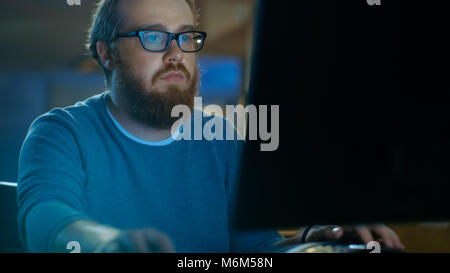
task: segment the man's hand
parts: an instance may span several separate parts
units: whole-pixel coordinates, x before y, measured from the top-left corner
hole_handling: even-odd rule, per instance
[[[147,228],[143,229],[130,230],[122,231],[118,237],[111,241],[101,247],[97,252],[108,253],[171,253],[176,252],[171,241],[168,236],[154,229]]]
[[[402,250],[405,248],[401,243],[399,238],[395,232],[387,226],[380,224],[376,225],[369,225],[347,226],[322,226],[318,225],[311,228],[306,235],[305,242],[335,241],[339,241],[349,243],[362,243],[366,244],[372,241],[379,241],[383,246]],[[285,245],[296,244],[301,243],[301,239],[303,235],[304,230],[293,237],[286,240]]]
[[[66,246],[68,242],[75,241],[80,244],[80,253],[86,253],[97,252],[104,253],[142,253],[175,252],[174,248],[171,241],[167,235],[161,232],[151,228],[128,230],[121,230],[113,227],[102,225],[90,220],[78,220],[69,224],[60,231],[55,240],[53,251],[58,252],[67,252]]]

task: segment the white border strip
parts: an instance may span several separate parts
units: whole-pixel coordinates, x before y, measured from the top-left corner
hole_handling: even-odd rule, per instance
[[[17,187],[17,183],[9,182],[0,182],[0,185],[4,186]]]

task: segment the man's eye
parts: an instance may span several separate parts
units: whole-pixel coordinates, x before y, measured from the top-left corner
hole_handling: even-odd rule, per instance
[[[192,37],[191,37],[187,35],[183,35],[179,38],[181,38],[181,42],[184,43],[188,42],[192,40]]]
[[[194,37],[195,42],[198,44],[202,43],[202,41],[203,37],[201,36],[198,36]]]
[[[161,39],[160,35],[156,34],[149,34],[148,36],[147,34],[146,40],[149,42],[159,42]]]

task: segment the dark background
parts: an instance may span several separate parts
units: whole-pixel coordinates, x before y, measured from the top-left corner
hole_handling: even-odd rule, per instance
[[[443,5],[422,1],[382,1],[382,6],[370,6],[364,1],[297,1],[287,9],[275,1],[260,1],[250,88],[250,102],[259,105],[280,105],[280,146],[276,152],[260,152],[260,142],[249,142],[246,148],[243,162],[240,197],[238,205],[238,224],[244,227],[292,227],[314,224],[359,224],[379,222],[391,224],[415,221],[442,221],[450,219],[449,191],[450,173],[450,90],[448,80],[449,45],[447,31],[449,20]]]

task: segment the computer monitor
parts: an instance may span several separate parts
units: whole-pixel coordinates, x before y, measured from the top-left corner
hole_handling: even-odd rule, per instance
[[[391,223],[450,220],[450,91],[448,78],[449,52],[448,33],[449,19],[445,8],[436,2],[367,0],[343,1],[306,0],[283,2],[268,0],[259,0],[257,4],[256,21],[249,93],[247,103],[257,105],[279,105],[279,148],[274,151],[261,151],[261,141],[246,141],[242,158],[235,224],[241,228],[287,228],[315,224]]]

